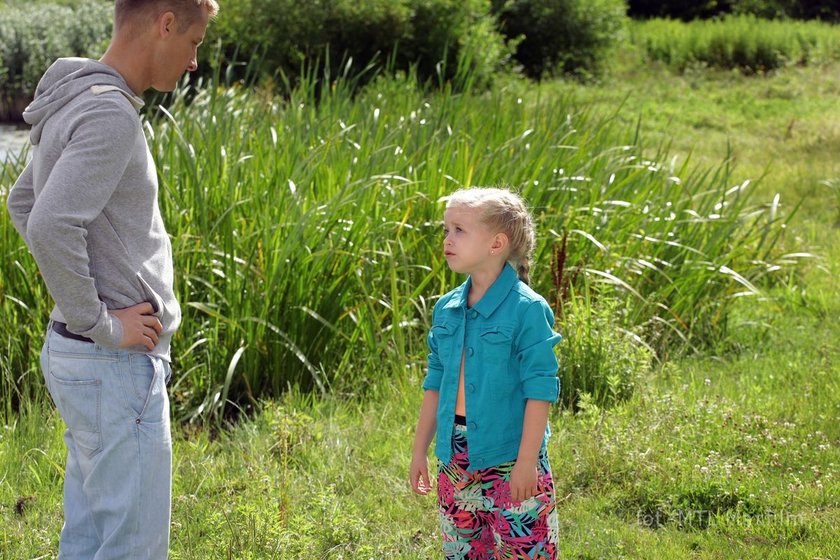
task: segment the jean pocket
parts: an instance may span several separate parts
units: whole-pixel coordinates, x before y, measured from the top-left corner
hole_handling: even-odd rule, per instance
[[[127,375],[124,375],[124,389],[127,402],[138,424],[161,424],[167,422],[169,413],[168,398],[166,391],[166,374],[164,362],[158,358],[138,353],[133,353],[129,355]]]
[[[55,372],[61,368],[53,369],[53,363],[65,361],[66,358],[51,356],[51,362],[50,377],[51,381],[49,385],[51,395],[67,427],[78,450],[87,457],[92,457],[102,449],[102,439],[100,426],[101,406],[101,382],[96,379],[72,379],[63,377]]]
[[[152,363],[146,354],[130,354],[129,357],[127,371],[122,372],[124,380],[123,388],[126,402],[134,416],[140,417],[143,414],[156,373]]]

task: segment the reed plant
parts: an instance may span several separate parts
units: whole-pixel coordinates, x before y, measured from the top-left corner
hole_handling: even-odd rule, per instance
[[[413,76],[377,79],[357,94],[351,81],[340,77],[322,84],[311,74],[282,98],[266,92],[207,86],[188,96],[185,88],[145,124],[159,170],[162,208],[173,240],[178,292],[186,318],[174,342],[173,401],[179,418],[224,417],[291,388],[356,395],[423,362],[429,313],[437,297],[463,281],[448,271],[440,251],[443,196],[467,185],[509,185],[522,192],[533,208],[540,234],[533,285],[555,303],[561,333],[572,295],[587,281],[594,301],[607,291],[625,301],[615,323],[662,356],[709,347],[727,336],[727,318],[735,298],[760,295],[762,281],[782,275],[796,258],[780,261],[774,249],[787,220],[773,204],[753,201],[750,183],[732,184],[728,161],[713,170],[672,165],[666,146],[652,158],[637,130],[572,107],[562,96],[547,96],[515,86],[481,95],[420,91]],[[21,241],[4,218],[1,248],[21,264],[3,263],[2,306],[18,314],[0,328],[3,339],[19,336],[22,328],[42,329],[50,304]],[[34,347],[17,344],[5,382],[20,385],[14,371],[36,371]],[[14,163],[5,167],[4,187],[21,168]]]
[[[817,21],[767,20],[748,15],[711,20],[695,20],[687,23],[675,20],[659,19],[635,22],[631,26],[631,42],[638,46],[649,60],[659,61],[680,72],[698,66],[725,69],[736,69],[749,73],[762,73],[790,65],[819,65],[840,59],[840,42],[834,25]]]
[[[7,419],[25,403],[37,403],[45,398],[39,362],[49,298],[44,286],[39,280],[39,273],[34,261],[11,223],[5,208],[5,195],[23,168],[29,151],[25,149],[20,153],[8,155],[6,161],[0,161],[0,200],[4,201],[0,220],[0,246],[4,247],[5,255],[0,276],[0,314],[3,318],[4,327],[0,329],[0,413]]]

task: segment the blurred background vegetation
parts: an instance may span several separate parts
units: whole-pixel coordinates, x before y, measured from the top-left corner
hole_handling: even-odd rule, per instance
[[[688,3],[664,0],[339,0],[300,3],[290,0],[240,0],[226,3],[208,33],[198,75],[218,75],[228,83],[264,84],[288,92],[308,73],[320,76],[352,75],[360,86],[379,73],[411,72],[421,83],[435,88],[449,82],[456,87],[487,88],[501,74],[520,74],[536,80],[561,75],[589,79],[606,75],[618,49],[639,45],[652,60],[662,60],[680,70],[695,63],[765,72],[786,64],[817,63],[836,57],[840,48],[832,27],[818,23],[840,21],[840,6],[826,0],[709,0]],[[45,67],[57,56],[98,56],[107,44],[111,23],[111,3],[100,0],[23,1],[9,0],[0,7],[0,121],[17,120]],[[807,23],[760,26],[760,32],[741,33],[746,28],[755,31],[755,17],[779,20],[811,20]],[[679,20],[695,22],[690,26],[678,25]],[[654,19],[648,26],[639,22]]]
[[[535,286],[553,302],[565,340],[562,370],[564,405],[575,408],[584,393],[600,406],[628,398],[641,375],[658,359],[737,346],[731,335],[745,324],[733,311],[742,298],[761,297],[765,289],[794,282],[799,261],[814,256],[792,244],[785,232],[797,205],[757,199],[752,181],[736,181],[730,157],[702,166],[679,162],[668,144],[648,141],[636,127],[575,107],[561,89],[543,97],[535,82],[610,84],[617,65],[631,56],[639,66],[659,65],[678,76],[704,67],[754,76],[790,66],[829,65],[840,57],[832,3],[767,1],[679,3],[612,0],[337,0],[305,3],[288,0],[243,0],[226,4],[208,32],[199,70],[173,95],[151,97],[144,114],[151,148],[159,165],[163,209],[175,244],[179,294],[187,317],[176,341],[178,374],[173,381],[173,402],[179,418],[218,418],[294,387],[312,391],[359,394],[380,375],[396,376],[424,360],[423,336],[433,300],[458,280],[441,265],[437,234],[441,197],[463,184],[508,184],[523,192],[535,209],[541,233]],[[31,97],[38,78],[56,56],[99,56],[110,35],[111,4],[102,1],[14,2],[0,6],[0,113],[13,121]],[[0,373],[8,412],[42,392],[37,365],[42,330],[51,305],[22,241],[5,218],[0,229],[0,249],[8,256],[0,282],[0,305],[5,319]],[[8,189],[25,163],[26,151],[2,164],[0,187]]]

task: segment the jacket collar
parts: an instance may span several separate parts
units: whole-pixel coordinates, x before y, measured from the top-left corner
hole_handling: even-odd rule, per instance
[[[506,263],[500,274],[491,286],[479,301],[473,307],[482,317],[487,318],[498,308],[518,281],[518,276],[510,263]],[[457,288],[451,299],[445,304],[444,308],[448,308],[467,307],[468,297],[471,284],[471,276],[462,285]]]

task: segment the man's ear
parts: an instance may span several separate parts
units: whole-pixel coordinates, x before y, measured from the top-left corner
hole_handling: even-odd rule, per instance
[[[167,11],[160,15],[158,22],[158,31],[161,37],[166,37],[176,31],[175,26],[176,26],[175,15],[172,11]]]

